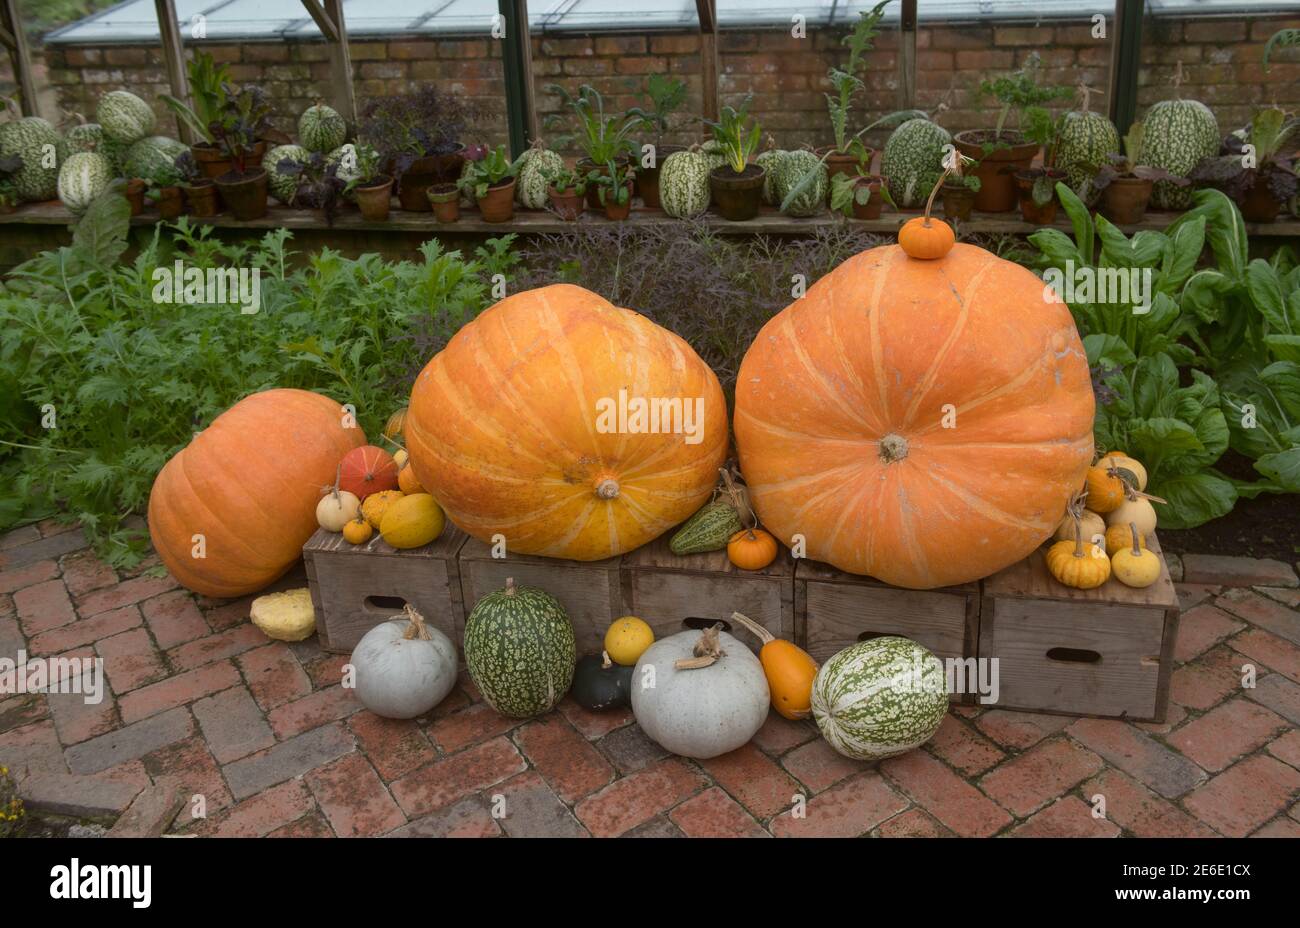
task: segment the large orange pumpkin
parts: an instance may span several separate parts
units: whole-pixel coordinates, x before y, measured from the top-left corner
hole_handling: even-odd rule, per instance
[[[848,259],[765,325],[748,351],[739,371],[734,428],[743,473],[760,522],[787,544],[802,534],[807,556],[897,585],[921,590],[983,578],[1024,557],[1053,532],[1072,492],[1080,487],[1091,458],[1094,402],[1084,350],[1068,309],[1029,271],[978,248],[958,243],[946,257],[930,261],[909,258],[898,245],[875,248]]]
[[[222,414],[168,461],[154,482],[148,508],[149,531],[160,558],[176,579],[192,591],[215,597],[234,597],[260,590],[286,572],[300,558],[302,546],[317,528],[315,511],[323,486],[332,485],[341,457],[352,448],[367,443],[360,427],[346,428],[344,408],[326,396],[295,389],[272,389],[246,397]]]
[[[585,560],[603,559],[640,546],[686,518],[709,498],[728,445],[726,405],[716,376],[682,339],[641,316],[574,285],[553,285],[507,297],[461,329],[417,377],[403,429],[415,474],[456,525],[483,541],[504,535],[508,551]],[[679,414],[644,421],[634,418],[638,400],[676,402],[676,409],[692,411],[689,422]]]

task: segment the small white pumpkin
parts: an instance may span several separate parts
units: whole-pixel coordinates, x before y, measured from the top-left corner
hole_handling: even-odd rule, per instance
[[[1155,530],[1157,523],[1157,514],[1152,504],[1148,499],[1141,497],[1127,498],[1119,507],[1106,515],[1107,526],[1135,524],[1138,531],[1144,537],[1149,535]]]
[[[631,699],[634,716],[647,736],[673,754],[698,759],[710,759],[744,746],[765,722],[770,704],[769,687],[760,661],[748,647],[716,626],[702,631],[686,631],[658,640],[643,653],[634,668]]]
[[[396,719],[414,718],[431,710],[450,692],[456,681],[458,665],[456,648],[445,634],[426,625],[422,616],[408,604],[405,615],[383,623],[367,632],[353,651],[350,661],[355,671],[356,695],[361,704],[380,717]]]
[[[316,513],[318,524],[324,529],[331,532],[341,532],[346,523],[359,517],[360,511],[360,501],[353,493],[333,487],[318,503]]]

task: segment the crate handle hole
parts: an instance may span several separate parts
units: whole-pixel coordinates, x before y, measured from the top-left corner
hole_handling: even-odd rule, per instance
[[[407,602],[404,598],[396,596],[368,596],[363,600],[363,605],[369,612],[400,613],[405,609]]]
[[[718,618],[709,618],[705,617],[691,616],[683,619],[682,626],[686,629],[701,631],[720,623],[723,631],[728,633],[732,633],[732,627],[729,621]]]
[[[1047,658],[1057,661],[1076,663],[1096,663],[1101,661],[1102,657],[1100,653],[1093,650],[1058,647],[1050,649],[1046,652]]]
[[[862,642],[893,635],[893,633],[876,631],[864,631],[857,636],[857,641]]]

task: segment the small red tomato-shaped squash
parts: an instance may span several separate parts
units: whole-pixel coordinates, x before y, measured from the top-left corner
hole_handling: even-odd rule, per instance
[[[421,485],[438,500],[453,524],[489,544],[496,533],[505,537],[508,551],[593,561],[634,549],[684,520],[709,499],[726,453],[728,437],[726,403],[716,376],[684,340],[635,312],[614,306],[598,295],[572,285],[553,285],[516,294],[494,305],[457,332],[416,378],[404,427],[410,463]]]
[[[362,500],[372,493],[399,488],[399,472],[394,458],[386,451],[374,445],[365,445],[349,451],[340,462],[339,488],[352,493]]]
[[[918,260],[891,244],[849,258],[763,327],[743,360],[737,382],[734,427],[741,466],[760,523],[788,545],[801,534],[808,557],[903,587],[926,589],[981,579],[1025,557],[1053,532],[1072,493],[1081,486],[1093,452],[1094,401],[1086,357],[1069,310],[1033,273],[972,245],[956,244],[942,259]]]
[[[315,512],[323,486],[332,486],[340,459],[353,447],[365,444],[365,436],[337,402],[319,394],[295,389],[273,389],[248,396],[223,413],[167,462],[154,481],[148,507],[148,523],[153,544],[165,566],[182,585],[200,594],[216,597],[235,597],[258,591],[285,573],[301,557],[301,548],[317,528]]]

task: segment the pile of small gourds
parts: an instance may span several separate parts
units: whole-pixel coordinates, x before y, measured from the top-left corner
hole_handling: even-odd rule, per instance
[[[679,555],[710,552],[725,549],[730,562],[739,569],[755,571],[768,567],[777,557],[779,546],[774,536],[760,527],[749,501],[747,490],[733,470],[720,468],[721,480],[713,498],[688,519],[670,540],[670,551]]]
[[[1048,570],[1057,581],[1072,588],[1089,589],[1101,586],[1112,576],[1127,586],[1138,588],[1150,586],[1158,580],[1161,570],[1160,557],[1148,549],[1146,537],[1156,530],[1157,514],[1151,502],[1166,502],[1145,492],[1148,476],[1144,465],[1122,452],[1116,451],[1105,454],[1088,470],[1084,486],[1070,499],[1065,516],[1054,533],[1055,542],[1045,554]]]

